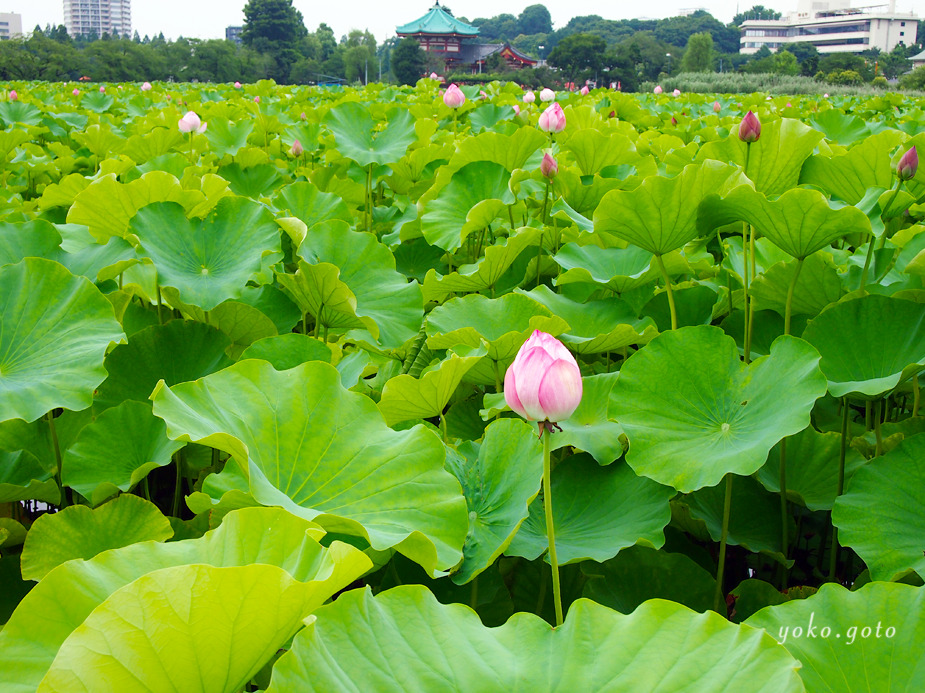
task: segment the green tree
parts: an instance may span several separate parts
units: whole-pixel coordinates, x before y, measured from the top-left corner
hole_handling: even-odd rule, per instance
[[[536,4],[527,7],[522,11],[518,18],[519,26],[519,33],[524,35],[545,34],[551,33],[552,29],[552,25],[551,16],[547,8],[541,4]]]
[[[686,72],[709,72],[713,70],[713,49],[714,43],[711,33],[703,32],[692,35],[688,40],[686,48],[682,60],[681,69]]]
[[[800,74],[800,65],[795,55],[787,50],[780,49],[772,56],[773,66],[773,73],[785,75],[796,75]]]
[[[808,42],[798,42],[788,45],[787,51],[793,54],[797,59],[800,65],[801,74],[805,76],[813,76],[818,70],[820,55],[817,48],[812,44]]]
[[[781,13],[772,9],[768,9],[761,5],[757,5],[742,13],[736,14],[733,19],[733,24],[740,26],[745,20],[776,20],[781,18]]]
[[[390,59],[392,72],[400,84],[414,85],[423,74],[426,58],[418,42],[411,37],[401,40],[393,50]]]
[[[242,43],[262,53],[268,53],[274,58],[277,67],[272,77],[280,81],[286,81],[290,67],[301,58],[297,48],[307,32],[301,13],[293,7],[292,0],[249,0],[244,8],[245,20],[241,35]]]
[[[573,34],[560,41],[546,59],[550,65],[563,71],[568,81],[576,81],[584,74],[597,72],[601,67],[607,47],[606,41],[601,37],[590,34]]]

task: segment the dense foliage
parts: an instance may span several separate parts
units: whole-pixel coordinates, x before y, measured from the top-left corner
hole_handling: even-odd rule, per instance
[[[924,573],[925,421],[921,414],[920,375],[925,368],[925,171],[912,156],[925,150],[925,99],[887,93],[872,97],[559,93],[550,115],[510,82],[475,86],[449,108],[438,80],[422,79],[414,87],[300,88],[265,82],[243,85],[7,84],[0,105],[0,497],[0,663],[5,691],[141,690],[312,691],[500,690],[803,691],[840,683],[889,681],[890,690],[924,689],[925,615]],[[522,344],[538,330],[559,339],[581,371],[579,408],[544,437],[507,407],[502,383]],[[550,576],[550,542],[556,548],[561,583]],[[567,616],[552,628],[559,593]]]

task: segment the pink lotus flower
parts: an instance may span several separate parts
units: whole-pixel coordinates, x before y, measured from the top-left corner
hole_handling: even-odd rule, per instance
[[[483,90],[480,90],[480,98],[482,99],[486,99],[488,98],[488,94]]]
[[[430,79],[434,80],[438,80],[439,78],[439,77],[436,72],[432,72],[429,77]]]
[[[792,108],[792,104],[789,102],[787,102],[786,107],[788,108]]]
[[[253,100],[256,103],[260,103],[260,96],[258,95],[254,97]]]
[[[9,100],[12,101],[17,101],[18,99],[18,94],[15,90],[11,90],[9,93]]]
[[[520,109],[519,105],[516,104],[512,106],[515,113],[515,115],[520,115]]]
[[[572,415],[580,403],[583,391],[580,370],[574,357],[563,344],[549,334],[536,330],[520,349],[513,363],[506,371],[503,390],[506,403],[515,412],[529,421],[552,422],[564,420]]]
[[[562,132],[566,126],[566,118],[562,109],[558,103],[553,103],[551,106],[547,107],[539,117],[538,126],[543,132],[558,133]]]
[[[237,81],[234,84],[234,88],[237,89],[241,89],[242,87],[242,86],[241,82]]]
[[[900,159],[897,166],[897,175],[901,181],[910,180],[916,176],[919,161],[916,146],[912,146],[909,150],[906,151]]]
[[[552,179],[558,174],[558,165],[556,161],[549,152],[545,152],[540,167],[541,172],[544,177]]]
[[[304,151],[303,147],[298,139],[295,139],[290,149],[290,154],[294,157],[300,157]]]
[[[179,128],[182,133],[194,133],[201,134],[205,132],[207,128],[207,123],[202,122],[197,114],[189,110],[179,121],[178,124]]]
[[[101,93],[105,93],[106,89],[105,86],[100,86],[99,91]]]
[[[681,91],[678,89],[674,89],[673,94],[673,96],[677,97],[681,95]]]
[[[141,86],[141,90],[144,91],[149,91],[153,88],[149,81],[148,83],[146,80]]]
[[[451,84],[444,93],[443,100],[446,106],[453,109],[459,108],[464,103],[466,99],[465,95],[455,84]]]
[[[677,125],[677,121],[675,117],[673,115],[670,121],[672,125]]]
[[[663,93],[663,89],[660,85],[656,85],[656,86],[653,90],[654,94],[658,95]]]
[[[713,111],[717,113],[721,112],[721,105],[718,101],[714,101],[713,106]]]
[[[534,103],[536,99],[536,95],[533,91],[529,91],[524,94],[523,98],[523,102],[527,104]]]
[[[829,94],[828,93],[824,93],[823,98],[829,98]]]
[[[75,96],[75,97],[80,95],[80,91],[78,88],[74,88],[72,92],[72,95]]]
[[[747,143],[755,142],[759,139],[761,132],[761,123],[752,111],[748,111],[740,124],[738,131],[738,135],[740,140]]]
[[[556,96],[554,91],[548,88],[543,88],[540,93],[540,98],[541,102],[551,102],[555,100]]]
[[[589,90],[588,86],[583,86],[581,90],[580,89],[580,94],[584,96],[589,94]]]
[[[300,118],[303,122],[304,121],[306,120],[306,115],[304,111],[302,113],[301,111]]]

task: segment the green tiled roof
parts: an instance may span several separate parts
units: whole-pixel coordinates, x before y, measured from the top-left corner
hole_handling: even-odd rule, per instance
[[[436,3],[427,14],[416,20],[396,28],[396,34],[458,34],[468,36],[476,36],[479,32],[478,28],[460,21],[449,14]]]

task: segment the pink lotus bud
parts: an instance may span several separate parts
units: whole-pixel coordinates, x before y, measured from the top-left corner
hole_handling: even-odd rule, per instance
[[[78,88],[74,88],[72,92],[72,95],[75,96],[75,97],[80,95],[80,91]]]
[[[540,93],[540,98],[541,102],[550,102],[555,100],[556,96],[554,91],[548,88],[543,88]]]
[[[141,86],[141,90],[144,91],[149,91],[153,88],[149,81],[148,83],[146,80]]]
[[[653,90],[654,94],[658,95],[663,93],[663,89],[660,85],[656,85],[656,86]]]
[[[105,86],[100,86],[99,90],[100,92],[101,93],[105,93],[106,89]]]
[[[432,72],[429,77],[430,79],[434,80],[438,80],[439,78],[439,77],[436,72]]]
[[[916,176],[919,161],[916,146],[913,146],[906,151],[900,159],[897,166],[897,175],[901,181],[910,180]]]
[[[253,100],[256,103],[260,103],[260,96],[258,95],[254,97]]]
[[[540,167],[541,172],[544,177],[552,179],[558,174],[558,165],[555,159],[551,156],[549,152],[545,152]]]
[[[768,101],[772,100],[772,98],[769,94],[767,97],[766,95],[766,101]]]
[[[681,91],[680,90],[676,88],[673,92],[673,96],[677,97],[681,95]]]
[[[480,90],[480,98],[485,99],[489,98],[488,97],[488,94],[483,90]]]
[[[739,127],[738,134],[740,140],[747,143],[755,142],[759,139],[761,132],[761,125],[757,117],[752,111],[748,111],[742,120]]]
[[[714,101],[713,106],[713,110],[716,114],[717,113],[721,112],[721,105],[718,101]]]
[[[675,117],[673,115],[670,121],[672,125],[677,125],[677,121]]]
[[[301,120],[304,121],[306,120],[306,116],[305,112],[301,112],[300,117]]]
[[[304,150],[303,147],[298,139],[295,139],[290,149],[290,154],[294,157],[300,157],[303,153]]]
[[[512,106],[515,113],[515,115],[520,115],[520,109],[519,105],[516,104]]]
[[[529,91],[524,94],[523,98],[523,102],[527,104],[534,103],[536,99],[536,95],[533,91]]]
[[[587,95],[589,94],[589,90],[588,86],[583,86],[579,93],[582,95]]]
[[[823,98],[829,98],[829,94],[828,93],[824,93]]]
[[[16,91],[12,89],[9,93],[9,100],[13,101],[17,101],[18,99],[18,95]]]
[[[515,412],[529,421],[554,422],[569,418],[580,404],[583,390],[580,370],[574,357],[563,344],[549,334],[536,330],[520,349],[514,361],[505,374],[504,393],[506,403]]]
[[[178,125],[181,132],[186,133],[190,133],[194,132],[200,134],[204,133],[207,127],[207,123],[202,123],[199,117],[196,113],[189,111],[179,120]]]
[[[466,99],[465,95],[455,84],[451,84],[444,93],[443,100],[446,106],[453,109],[459,108],[464,103]]]
[[[237,89],[241,89],[242,87],[242,86],[241,82],[237,81],[234,84],[234,88]]]
[[[539,117],[538,126],[543,132],[559,133],[563,131],[566,125],[566,118],[562,109],[558,103],[553,103],[551,106],[547,107]]]

